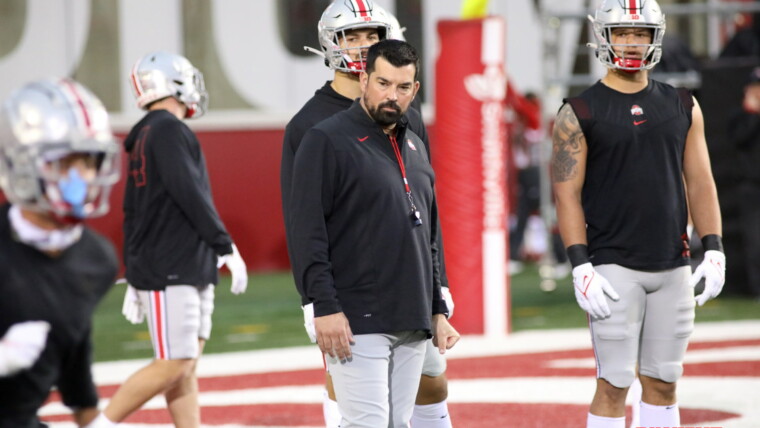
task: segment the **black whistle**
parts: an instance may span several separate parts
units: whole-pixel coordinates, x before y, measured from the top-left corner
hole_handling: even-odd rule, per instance
[[[422,224],[421,215],[420,217],[420,212],[416,210],[411,211],[411,216],[413,223],[414,226],[421,226]]]

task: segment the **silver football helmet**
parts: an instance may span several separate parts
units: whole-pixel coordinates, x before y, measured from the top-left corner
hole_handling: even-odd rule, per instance
[[[662,41],[666,27],[665,17],[658,4],[655,0],[603,0],[597,10],[594,17],[589,16],[597,43],[588,45],[595,49],[596,56],[605,66],[632,72],[651,69],[660,61],[662,54]],[[612,44],[612,29],[620,27],[631,28],[631,27],[652,29],[652,41],[648,44]],[[622,57],[615,52],[615,48],[623,48],[633,46],[646,46],[646,51],[642,58],[628,58]]]
[[[399,22],[397,18],[388,12],[387,16],[390,27],[390,31],[388,37],[390,39],[406,41],[404,34],[406,27],[401,27]]]
[[[194,118],[201,117],[206,111],[208,103],[208,94],[206,90],[202,73],[197,69],[184,57],[177,54],[165,52],[154,52],[144,56],[136,62],[132,70],[130,79],[137,101],[138,108],[147,109],[151,103],[170,96],[175,98],[187,107],[186,118]]]
[[[109,209],[109,196],[112,186],[118,181],[120,168],[119,157],[120,149],[112,133],[107,112],[100,100],[81,84],[69,79],[50,79],[30,83],[12,93],[2,106],[0,116],[0,185],[9,201],[26,209],[52,213],[60,218],[77,220],[104,215]],[[75,168],[68,168],[64,163],[68,156],[75,154],[83,154],[88,166],[94,166],[95,174],[82,176]]]
[[[364,53],[355,58],[351,57],[351,51],[366,51],[370,46],[360,46],[348,48],[341,48],[341,40],[345,39],[346,31],[367,28],[374,28],[378,30],[379,39],[383,40],[390,37],[392,29],[390,14],[371,0],[336,0],[324,11],[318,24],[318,36],[325,62],[329,68],[355,74],[361,73],[365,68]]]

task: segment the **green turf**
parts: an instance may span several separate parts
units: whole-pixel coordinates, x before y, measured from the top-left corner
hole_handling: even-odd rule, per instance
[[[247,293],[236,296],[229,291],[229,277],[222,277],[220,285],[216,289],[215,309],[213,317],[212,338],[208,341],[204,353],[239,351],[278,347],[305,345],[309,342],[304,330],[299,298],[294,286],[291,273],[283,273],[250,275]],[[94,324],[95,359],[101,361],[120,359],[147,358],[153,356],[146,324],[130,325],[120,313],[125,287],[117,284],[108,294],[96,312]]]
[[[213,319],[212,339],[208,342],[205,352],[209,353],[250,350],[267,348],[306,345],[310,343],[304,331],[299,299],[290,272],[251,275],[247,293],[238,296],[232,295],[229,290],[229,277],[224,277],[216,290],[216,307]],[[577,307],[569,277],[557,282],[557,288],[551,292],[543,292],[539,286],[540,280],[535,266],[528,265],[524,272],[511,278],[511,288],[514,331],[532,329],[585,327],[587,322],[584,312]],[[121,305],[125,286],[114,286],[96,311],[94,326],[95,356],[97,361],[152,357],[152,352],[145,324],[134,326],[128,323],[121,314]],[[760,304],[749,299],[723,294],[719,299],[708,302],[705,306],[697,309],[697,321],[760,319]],[[456,327],[456,314],[451,321]]]
[[[587,323],[585,313],[577,306],[570,276],[556,282],[556,289],[551,292],[545,292],[540,289],[539,285],[541,281],[535,266],[530,265],[521,273],[511,277],[512,313],[513,330],[585,327]],[[760,319],[760,303],[749,298],[732,294],[728,284],[723,294],[716,299],[709,301],[702,307],[696,307],[696,322],[732,320]]]

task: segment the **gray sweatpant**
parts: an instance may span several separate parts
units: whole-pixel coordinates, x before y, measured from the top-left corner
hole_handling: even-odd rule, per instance
[[[341,428],[380,428],[384,427],[397,428],[408,428],[417,394],[426,348],[426,334],[421,331],[404,331],[391,334],[367,334],[354,336],[355,344],[351,346],[352,358],[344,362],[326,355],[326,362],[333,381],[337,401],[342,417]]]

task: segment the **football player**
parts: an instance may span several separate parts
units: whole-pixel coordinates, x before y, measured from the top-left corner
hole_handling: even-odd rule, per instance
[[[196,428],[200,426],[196,363],[211,332],[211,317],[214,307],[214,285],[218,280],[217,263],[227,265],[232,275],[232,293],[243,293],[247,286],[246,266],[217,212],[212,199],[205,159],[197,138],[183,120],[203,116],[207,106],[207,95],[202,74],[183,56],[167,52],[154,52],[141,57],[132,69],[131,81],[139,107],[148,111],[132,129],[124,143],[128,156],[128,178],[124,199],[125,265],[128,284],[123,311],[130,322],[140,322],[146,317],[154,351],[154,360],[131,376],[112,397],[102,416],[106,422],[120,422],[156,395],[163,394],[174,425],[179,428]]]
[[[108,241],[84,225],[86,219],[103,215],[109,211],[108,199],[111,188],[119,179],[119,147],[111,131],[108,115],[100,100],[81,84],[68,79],[52,79],[32,82],[13,92],[2,105],[0,116],[0,185],[8,202],[0,208],[0,336],[0,428],[36,428],[42,426],[36,413],[47,399],[52,387],[57,387],[64,404],[72,409],[75,422],[81,427],[96,427],[91,424],[98,413],[98,396],[91,372],[92,354],[91,331],[92,315],[97,305],[113,284],[119,266],[115,251]]]
[[[660,61],[666,20],[655,0],[603,0],[592,19],[597,58],[609,69],[601,80],[562,106],[554,126],[552,168],[559,227],[571,264],[577,302],[588,314],[597,364],[597,388],[586,420],[589,428],[625,428],[625,397],[638,371],[642,389],[639,426],[668,427],[681,426],[675,387],[683,372],[683,358],[694,326],[695,304],[701,305],[720,294],[725,280],[725,258],[721,241],[721,216],[704,133],[704,120],[700,107],[688,91],[649,79],[648,71]],[[706,250],[703,261],[691,276],[687,224],[689,212]],[[695,299],[694,286],[705,277],[705,288]]]

